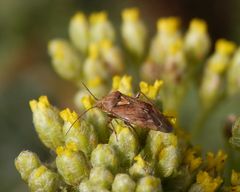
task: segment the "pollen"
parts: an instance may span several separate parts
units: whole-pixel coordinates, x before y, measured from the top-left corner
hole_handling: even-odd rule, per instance
[[[48,169],[44,166],[40,166],[35,173],[35,177],[39,177]]]
[[[39,99],[39,101],[35,100],[31,100],[29,103],[31,110],[33,111],[38,107],[42,108],[46,108],[50,106],[50,104],[48,100],[47,96],[40,96]]]
[[[93,101],[92,96],[88,95],[84,96],[83,96],[81,100],[82,103],[86,109],[88,109],[92,107],[94,102],[94,99]]]
[[[128,9],[124,9],[122,12],[122,17],[124,21],[137,21],[139,18],[139,9],[137,8],[130,8]]]
[[[124,77],[116,76],[113,77],[112,86],[113,90],[118,90],[124,94],[131,96],[132,94],[132,77],[127,75],[122,76]]]
[[[84,13],[80,12],[78,12],[72,17],[72,21],[73,20],[80,23],[84,22],[86,19],[86,15],[85,17]]]

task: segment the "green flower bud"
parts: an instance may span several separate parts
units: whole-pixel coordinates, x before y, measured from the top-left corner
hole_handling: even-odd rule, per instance
[[[221,95],[223,93],[224,89],[224,80],[223,78],[224,74],[230,63],[230,59],[232,54],[235,49],[235,44],[229,41],[223,40],[225,39],[221,39],[216,42],[215,49],[215,53],[208,59],[206,68],[205,69],[203,77],[202,84],[200,90],[200,95],[203,103],[206,108],[211,107]]]
[[[233,95],[234,94],[239,93],[240,87],[240,55],[240,48],[238,48],[238,49],[235,53],[232,60],[231,59],[231,64],[229,70],[227,72],[227,81],[228,85],[227,86],[229,95]]]
[[[87,112],[86,116],[86,120],[92,124],[93,124],[100,142],[102,143],[106,143],[108,141],[110,133],[109,127],[107,125],[107,116],[102,111],[97,108],[94,108]],[[81,101],[83,104],[86,110],[90,109],[94,104],[94,100],[93,102],[92,96],[88,95],[87,96],[83,96]]]
[[[44,145],[53,150],[54,150],[59,146],[63,144],[63,135],[62,130],[63,122],[59,115],[59,113],[58,109],[53,106],[49,103],[48,98],[45,96],[41,96],[40,98],[39,96],[39,101],[33,100],[29,102],[31,109],[33,113],[33,121],[34,125],[39,137],[43,143]]]
[[[199,61],[205,58],[206,54],[209,52],[211,41],[210,43],[210,38],[207,32],[207,27],[206,22],[200,19],[192,19],[189,28],[185,36],[184,48],[188,55],[190,59],[195,59],[198,61]]]
[[[87,51],[89,40],[89,34],[88,23],[86,18],[84,14],[80,12],[77,12],[72,18],[70,22],[69,30],[69,34],[71,41],[77,49],[78,48],[81,52],[85,53]]]
[[[134,158],[137,154],[139,151],[139,143],[136,134],[133,133],[134,130],[130,130],[130,129],[123,125],[120,124],[124,122],[121,122],[115,123],[115,121],[113,121],[114,123],[113,125],[116,132],[116,134],[114,133],[110,136],[109,140],[109,144],[113,146],[116,150],[123,166],[128,166],[132,164]]]
[[[240,149],[240,116],[235,122],[232,128],[232,136],[229,141],[230,142],[232,146],[238,149]]]
[[[41,166],[38,168],[34,169],[29,178],[28,183],[29,187],[32,192],[56,192],[58,188],[59,180],[59,175],[46,168],[45,166]]]
[[[90,180],[86,179],[85,179],[80,183],[79,188],[79,192],[110,192],[110,191],[104,188],[98,187],[100,186],[95,186]]]
[[[112,146],[108,144],[98,144],[98,145],[93,151],[91,155],[91,162],[93,167],[102,166],[107,168],[113,172],[114,174],[119,168],[119,159],[116,153],[116,152]]]
[[[107,189],[111,189],[111,186],[114,178],[111,172],[107,169],[103,167],[95,167],[91,169],[90,175],[89,179],[94,186],[96,186]]]
[[[169,17],[167,18],[163,18],[159,19],[157,23],[157,27],[158,31],[157,34],[153,40],[150,49],[150,59],[154,62],[158,63],[160,65],[164,65],[165,63],[166,56],[169,54],[167,53],[170,47],[170,45],[175,44],[175,42],[177,42],[182,39],[181,34],[179,28],[180,22],[179,18],[173,17]]]
[[[113,41],[114,41],[115,37],[115,34],[114,29],[112,25],[108,19],[108,17],[107,13],[102,11],[103,12],[94,13],[90,15],[90,41],[94,43],[97,43],[103,40],[107,39]]]
[[[123,22],[121,28],[121,32],[125,45],[129,51],[130,51],[139,57],[142,56],[143,56],[145,49],[146,43],[146,39],[147,31],[145,26],[141,20],[139,18],[139,10],[136,8],[130,8],[132,9],[127,9],[123,10],[122,15]]]
[[[82,65],[81,60],[78,54],[77,53],[71,46],[68,42],[64,40],[57,39],[49,42],[48,49],[49,55],[50,55],[52,59],[52,63],[55,70],[61,77],[68,80],[72,80],[76,81],[78,80],[82,77],[81,72]]]
[[[65,147],[58,147],[56,151],[57,155],[56,160],[56,165],[59,173],[63,178],[66,183],[72,185],[78,185],[83,178],[88,176],[89,174],[89,166],[85,156],[81,151],[77,151],[77,147],[73,142]]]
[[[30,175],[34,169],[38,168],[41,164],[41,163],[38,157],[35,153],[28,151],[22,151],[15,160],[15,164],[16,168],[19,172],[22,178],[25,182],[27,182]]]
[[[154,162],[151,162],[151,163],[144,160],[140,154],[138,155],[133,159],[136,161],[129,169],[129,174],[130,174],[132,178],[137,179],[138,179],[145,176],[150,175],[156,174],[155,173],[155,171]]]
[[[134,192],[136,187],[136,183],[132,180],[128,174],[117,174],[114,179],[112,186],[112,192]]]
[[[150,160],[151,161],[158,161],[158,166],[159,174],[164,177],[169,177],[178,168],[179,164],[179,156],[178,141],[176,136],[172,133],[165,133],[151,130],[149,133],[144,150],[145,155],[146,153],[146,158]]]
[[[89,158],[92,151],[98,144],[98,139],[93,126],[90,124],[84,121],[77,120],[79,116],[75,111],[71,112],[68,108],[60,112],[60,115],[64,121],[63,132],[65,136],[65,145],[69,144],[74,143],[79,151],[81,150]]]
[[[153,176],[146,176],[142,178],[138,181],[136,188],[136,192],[162,192],[161,182],[160,179]]]
[[[106,64],[108,66],[108,70],[111,75],[119,74],[123,72],[124,66],[122,53],[119,47],[112,45],[112,42],[108,40],[103,40],[101,43],[100,48],[101,46],[101,56],[103,60]]]
[[[178,152],[176,146],[168,146],[161,150],[160,154],[159,155],[159,159],[158,166],[160,174],[163,177],[168,177],[172,175],[177,169],[179,164]]]
[[[89,81],[96,78],[97,77],[103,80],[105,80],[109,78],[109,76],[108,69],[106,65],[100,58],[99,48],[97,44],[90,44],[89,49],[89,54],[87,58],[84,62],[83,66],[83,70],[84,78],[88,81]]]

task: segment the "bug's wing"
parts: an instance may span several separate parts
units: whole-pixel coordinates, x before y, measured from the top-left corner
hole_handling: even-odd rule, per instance
[[[121,104],[116,106],[112,109],[112,113],[118,118],[123,120],[129,123],[142,127],[153,129],[157,130],[157,128],[151,115],[145,106],[142,105],[138,103],[130,103],[126,104]]]

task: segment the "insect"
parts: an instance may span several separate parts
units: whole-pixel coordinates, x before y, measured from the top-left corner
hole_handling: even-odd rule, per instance
[[[133,125],[140,127],[159,131],[164,132],[170,132],[174,129],[172,125],[168,119],[168,117],[162,114],[151,102],[147,102],[140,100],[140,94],[144,95],[148,99],[144,94],[140,92],[134,97],[128,96],[123,94],[119,91],[114,91],[105,96],[101,99],[96,98],[87,87],[83,82],[82,84],[94,98],[96,100],[96,104],[81,114],[76,121],[72,124],[67,133],[75,122],[88,111],[94,108],[97,108],[106,113],[110,118],[110,120],[116,118],[114,119],[119,119],[123,121],[127,125],[133,128]]]

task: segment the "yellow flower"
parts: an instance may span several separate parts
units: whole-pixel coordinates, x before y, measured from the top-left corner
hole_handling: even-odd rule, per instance
[[[124,9],[122,12],[122,16],[123,20],[128,21],[135,21],[139,19],[139,9],[137,8],[131,8],[127,9]]]
[[[216,51],[221,54],[226,55],[231,55],[234,51],[236,48],[236,47],[235,43],[234,43],[230,41],[228,41],[224,39],[220,39],[218,40],[217,41],[215,47]]]
[[[192,19],[190,25],[190,30],[192,31],[196,31],[201,33],[205,33],[207,29],[207,26],[205,21],[201,19],[195,18],[196,19]]]
[[[93,96],[87,95],[85,96],[83,96],[81,100],[82,103],[86,109],[88,109],[92,107],[94,103],[94,101],[92,97]]]
[[[117,90],[124,94],[129,95],[129,96],[133,95],[132,84],[132,77],[127,75],[125,75],[121,77],[119,76],[114,76],[113,79],[112,84],[112,88],[113,90]]]
[[[235,185],[234,186],[240,185],[240,173],[235,171],[236,170],[232,170],[231,179],[231,185]]]
[[[161,80],[156,80],[153,85],[149,85],[149,84],[143,81],[140,82],[139,86],[142,93],[144,94],[149,98],[153,100],[156,99],[157,96],[162,85],[163,85],[163,81]]]
[[[77,120],[79,116],[78,115],[75,111],[71,112],[69,108],[65,108],[67,109],[61,111],[60,114],[61,118],[66,122],[70,123],[73,127],[78,127],[80,126],[80,122],[81,121]]]
[[[225,162],[227,158],[227,154],[225,153],[221,150],[219,150],[217,154],[214,156],[213,152],[212,154],[211,152],[207,153],[207,164],[206,171],[210,172],[212,170],[216,170],[217,174],[219,174],[223,171],[224,165]]]
[[[220,177],[214,178],[213,178],[206,172],[200,171],[197,175],[197,184],[198,184],[202,187],[204,192],[214,192],[220,185],[223,181]]]
[[[201,165],[203,161],[201,157],[196,157],[196,153],[197,153],[196,149],[192,148],[190,149],[188,149],[185,155],[184,161],[189,167],[190,172],[192,172],[196,170]]]
[[[157,28],[159,32],[162,31],[160,32],[172,33],[176,33],[174,32],[178,31],[180,23],[180,19],[176,17],[168,17],[166,18],[162,18],[158,20],[157,24]]]

